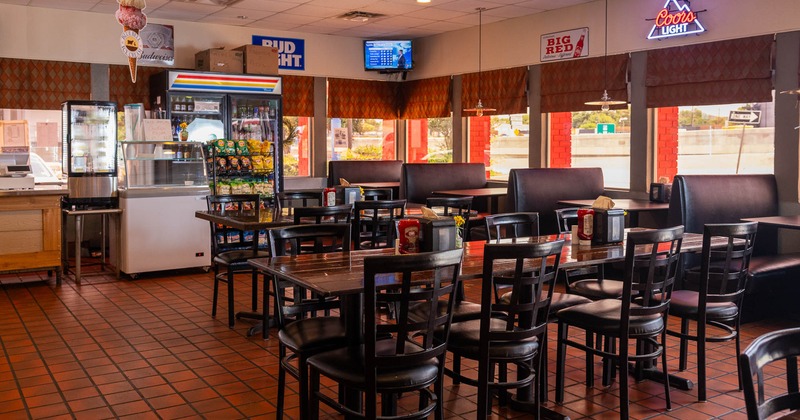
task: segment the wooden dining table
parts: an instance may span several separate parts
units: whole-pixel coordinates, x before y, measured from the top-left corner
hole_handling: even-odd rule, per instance
[[[362,336],[362,295],[364,288],[364,260],[369,257],[391,255],[396,252],[390,248],[331,253],[314,254],[250,259],[250,264],[267,274],[277,276],[323,297],[339,297],[343,303],[341,313],[350,345],[357,346],[361,344]],[[519,243],[546,242],[561,239],[565,241],[561,255],[560,267],[566,269],[622,261],[625,257],[625,243],[594,245],[574,245],[570,234],[561,234],[533,237],[501,240],[492,243]],[[482,278],[484,248],[487,242],[481,241],[465,242],[460,279],[469,281]],[[693,233],[685,233],[681,252],[699,252],[702,248],[702,235]],[[383,276],[378,287],[388,288],[396,286],[398,282],[391,276]],[[501,264],[494,266],[501,271],[514,269],[514,261],[507,261],[507,268]],[[528,395],[520,398],[524,408],[533,408]],[[554,411],[545,417],[552,418],[564,418]],[[636,251],[646,255],[650,248],[642,247]],[[724,246],[724,242],[718,240],[711,245]],[[678,386],[692,388],[690,382]]]
[[[613,199],[614,203],[614,208],[622,209],[628,212],[630,227],[641,227],[639,220],[640,213],[651,213],[656,214],[665,220],[667,212],[669,208],[669,203],[654,202],[642,199]],[[574,207],[591,207],[595,200],[561,200],[557,202],[560,205]]]
[[[433,191],[434,196],[465,197],[471,196],[474,198],[482,198],[487,200],[487,211],[489,214],[493,214],[497,212],[499,208],[499,198],[507,195],[508,187],[486,187],[484,188],[463,189],[449,190],[441,190]]]

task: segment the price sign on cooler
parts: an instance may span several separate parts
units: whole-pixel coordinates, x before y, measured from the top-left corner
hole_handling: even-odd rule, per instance
[[[728,122],[737,124],[758,125],[760,124],[761,116],[761,110],[736,110],[734,111],[730,111]]]

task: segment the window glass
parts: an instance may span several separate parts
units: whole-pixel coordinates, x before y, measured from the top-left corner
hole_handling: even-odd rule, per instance
[[[406,160],[410,163],[452,163],[453,140],[452,129],[452,117],[442,118],[415,119],[407,121],[407,147],[408,151]]]
[[[64,178],[61,166],[61,144],[62,140],[61,121],[61,110],[33,110],[1,109],[0,114],[0,119],[7,121],[20,120],[27,121],[30,158],[30,163],[34,172],[37,182],[53,182]]]
[[[529,114],[524,114],[516,114],[496,115],[468,118],[469,126],[469,161],[477,163],[483,162],[486,166],[490,179],[507,180],[510,169],[515,168],[528,168],[529,120]]]
[[[310,176],[310,149],[311,121],[311,117],[299,117],[285,116],[283,119],[283,163],[285,176]]]
[[[349,119],[331,118],[327,120],[328,126],[328,160],[396,160],[395,120],[369,119]]]
[[[549,114],[549,167],[600,167],[603,171],[605,188],[630,189],[630,109],[621,110],[566,112]]]
[[[658,109],[658,175],[671,178],[669,168],[674,166],[677,174],[772,174],[774,170],[774,102],[768,103],[748,103],[702,106],[689,106]],[[670,138],[677,136],[677,153],[670,146]]]

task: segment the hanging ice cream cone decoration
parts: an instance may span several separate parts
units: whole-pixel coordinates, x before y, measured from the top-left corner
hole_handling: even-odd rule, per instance
[[[128,57],[129,69],[132,82],[136,83],[137,75],[137,61],[143,54],[142,41],[139,35],[140,30],[146,26],[147,22],[146,16],[142,11],[146,6],[145,0],[116,0],[119,4],[119,8],[115,15],[118,21],[123,27],[123,32],[120,39],[120,46],[123,53]]]

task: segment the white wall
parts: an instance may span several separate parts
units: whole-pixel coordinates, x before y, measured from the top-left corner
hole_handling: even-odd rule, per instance
[[[660,41],[648,41],[645,37],[652,25],[651,19],[663,5],[664,0],[609,0],[609,54],[660,48],[796,30],[800,29],[800,10],[797,0],[693,0],[690,7],[696,11],[707,9],[698,16],[709,31],[703,34]],[[117,45],[121,28],[111,15],[0,4],[0,56],[6,57],[117,64],[127,64]],[[362,39],[252,28],[151,19],[155,23],[175,25],[176,43],[176,67],[192,68],[194,52],[213,47],[235,47],[250,43],[252,35],[268,35],[306,39],[306,70],[294,74],[364,79],[388,80],[397,78],[363,71]],[[483,70],[513,67],[539,63],[539,44],[541,34],[588,26],[590,35],[588,48],[591,56],[601,56],[603,52],[604,20],[604,0],[484,25],[483,32]],[[477,27],[415,40],[415,63],[418,69],[409,74],[409,78],[424,78],[477,71]]]

